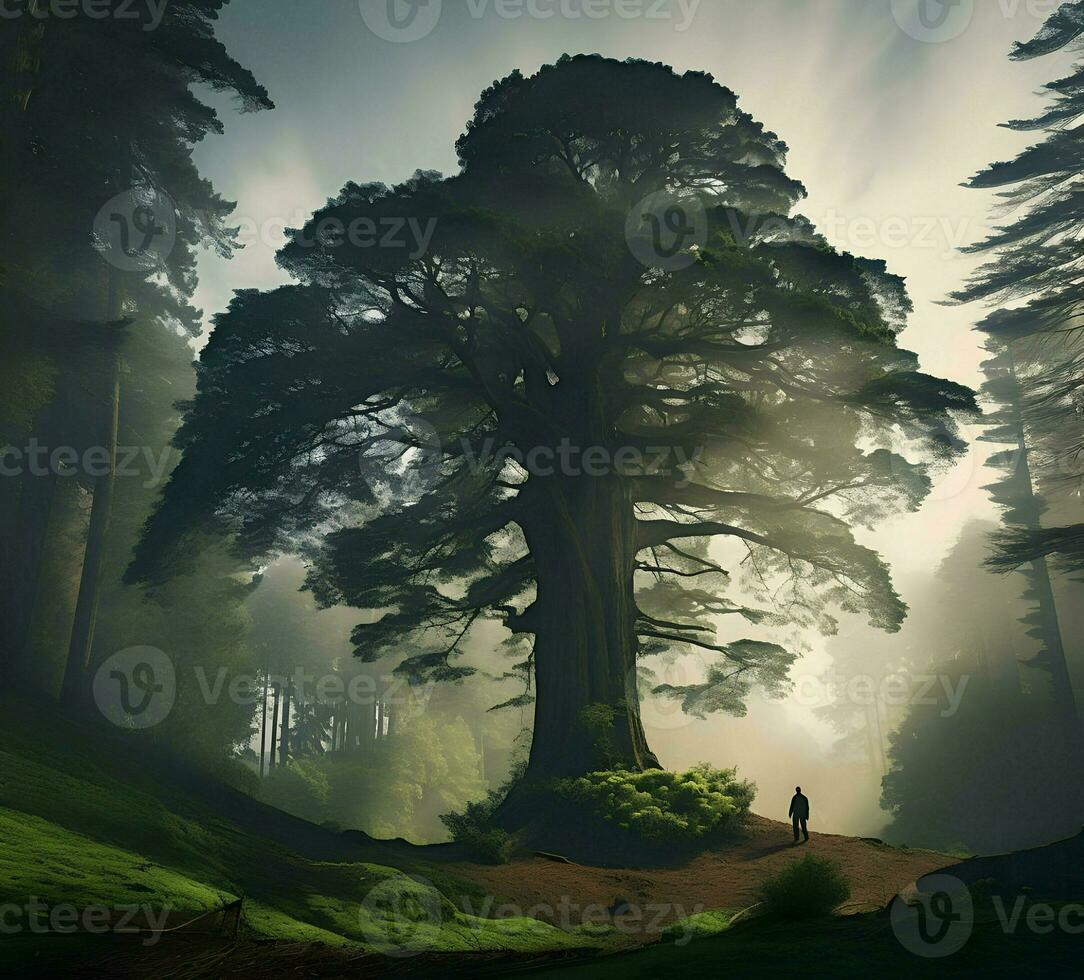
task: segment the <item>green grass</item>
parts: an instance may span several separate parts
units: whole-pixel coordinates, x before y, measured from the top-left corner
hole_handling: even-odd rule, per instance
[[[684,947],[668,941],[637,952],[589,959],[572,965],[530,970],[531,978],[566,978],[570,980],[634,980],[638,978],[687,980],[692,977],[775,978],[779,976],[907,978],[958,976],[982,978],[1039,975],[1051,978],[1079,976],[1080,937],[1060,932],[1038,935],[1023,928],[1007,936],[995,922],[980,923],[965,948],[950,957],[926,960],[909,953],[898,943],[886,916],[866,915],[788,924],[764,919],[738,924],[718,935],[695,938]]]
[[[244,896],[245,932],[253,937],[380,949],[386,941],[433,951],[500,950],[530,952],[598,946],[598,941],[583,933],[570,934],[533,919],[490,920],[465,914],[452,900],[466,894],[477,900],[480,890],[427,865],[399,868],[363,862],[311,860],[228,821],[175,787],[159,761],[142,760],[113,738],[96,744],[90,731],[63,725],[38,730],[23,711],[6,705],[0,723],[0,902],[24,907],[33,897],[50,906],[63,902],[77,907],[145,904],[156,910],[169,907],[178,921]],[[432,884],[405,886],[420,893],[417,901],[400,902],[404,871],[427,879]],[[391,911],[373,899],[377,898],[392,896]],[[52,942],[71,943],[71,937],[46,937]]]
[[[662,938],[663,943],[683,946],[696,939],[700,939],[721,934],[730,927],[732,914],[725,911],[718,910],[701,912],[674,922],[663,931]]]

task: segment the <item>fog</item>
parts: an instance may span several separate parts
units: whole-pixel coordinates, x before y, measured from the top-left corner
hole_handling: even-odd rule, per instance
[[[397,182],[421,168],[455,172],[454,145],[481,90],[517,67],[526,74],[566,52],[645,58],[686,70],[705,70],[738,93],[741,106],[777,132],[792,147],[787,170],[810,190],[803,209],[835,246],[887,260],[891,271],[906,276],[916,309],[902,342],[920,354],[924,370],[976,387],[980,383],[981,340],[968,329],[980,311],[938,305],[965,278],[974,261],[955,250],[982,237],[993,197],[958,185],[990,161],[1010,158],[1028,139],[997,124],[1034,111],[1036,86],[1055,75],[1051,63],[1010,63],[1006,56],[1013,41],[1033,35],[1052,5],[988,1],[963,7],[974,17],[957,35],[935,43],[918,40],[902,28],[908,4],[877,0],[726,0],[678,5],[666,17],[531,15],[558,6],[438,2],[439,21],[428,35],[411,43],[390,43],[370,31],[355,0],[300,4],[290,0],[234,0],[223,17],[219,36],[236,57],[268,86],[277,111],[231,119],[227,136],[207,139],[196,155],[200,168],[226,197],[237,201],[244,251],[230,262],[205,254],[197,297],[208,322],[238,287],[269,287],[286,279],[273,261],[285,227],[298,225],[348,180]],[[648,737],[666,767],[684,767],[701,760],[738,769],[759,784],[757,811],[783,818],[792,788],[800,783],[812,799],[815,826],[844,833],[875,834],[887,820],[878,805],[881,772],[876,765],[844,761],[834,746],[837,734],[818,712],[835,651],[876,643],[886,662],[908,642],[908,626],[897,637],[872,639],[860,623],[846,623],[842,641],[806,635],[807,651],[794,669],[795,692],[782,703],[751,699],[747,717],[695,719],[653,701],[644,707]],[[996,517],[982,486],[989,481],[982,464],[989,448],[974,442],[967,460],[942,477],[922,509],[858,536],[888,559],[905,602],[917,603],[969,519]],[[698,658],[685,656],[670,668],[676,677],[695,676]]]

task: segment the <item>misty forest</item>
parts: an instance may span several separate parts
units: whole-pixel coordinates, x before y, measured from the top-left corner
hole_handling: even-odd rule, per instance
[[[1078,975],[1084,896],[1084,0],[0,0],[0,975],[16,977],[777,976]]]

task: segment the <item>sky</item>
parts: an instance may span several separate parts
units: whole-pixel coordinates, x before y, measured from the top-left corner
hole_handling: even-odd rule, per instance
[[[529,73],[569,52],[664,61],[678,70],[704,70],[739,94],[740,105],[789,143],[788,173],[804,182],[810,193],[802,208],[832,243],[855,253],[887,260],[890,270],[906,277],[916,309],[902,343],[919,354],[925,371],[977,387],[983,354],[972,326],[982,310],[938,305],[977,264],[956,249],[984,237],[994,197],[960,184],[992,161],[1011,158],[1029,139],[998,126],[1005,120],[1033,115],[1041,103],[1036,90],[1064,67],[1057,57],[1017,64],[1007,57],[1013,42],[1031,37],[1057,3],[1037,0],[848,0],[428,0],[411,21],[408,0],[389,0],[407,27],[390,26],[388,0],[231,0],[218,31],[230,52],[270,90],[276,110],[240,116],[218,100],[227,132],[200,145],[196,162],[224,196],[235,201],[245,249],[229,262],[209,254],[201,262],[198,301],[207,318],[227,306],[234,288],[268,288],[285,280],[273,261],[284,227],[298,225],[348,180],[398,182],[419,169],[456,171],[455,145],[482,90],[514,69]],[[786,804],[797,769],[829,776],[828,731],[815,720],[808,704],[794,698],[787,704],[754,704],[747,719],[699,722],[655,718],[652,736],[665,764],[678,767],[706,757],[717,764],[738,764],[761,784],[761,812]],[[963,463],[942,478],[924,507],[859,536],[883,554],[904,582],[929,573],[941,562],[967,518],[996,516],[982,488],[992,474],[981,466],[988,449],[980,443]],[[833,829],[869,833],[876,820],[874,786],[823,793]],[[828,666],[820,644],[797,669],[813,677]]]

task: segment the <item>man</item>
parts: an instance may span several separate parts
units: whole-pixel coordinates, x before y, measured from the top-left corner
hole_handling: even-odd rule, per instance
[[[810,810],[809,799],[802,794],[801,787],[798,786],[790,804],[789,815],[792,819],[794,838],[795,843],[799,842],[799,829],[804,835],[804,841],[808,842],[809,836],[807,825]]]

